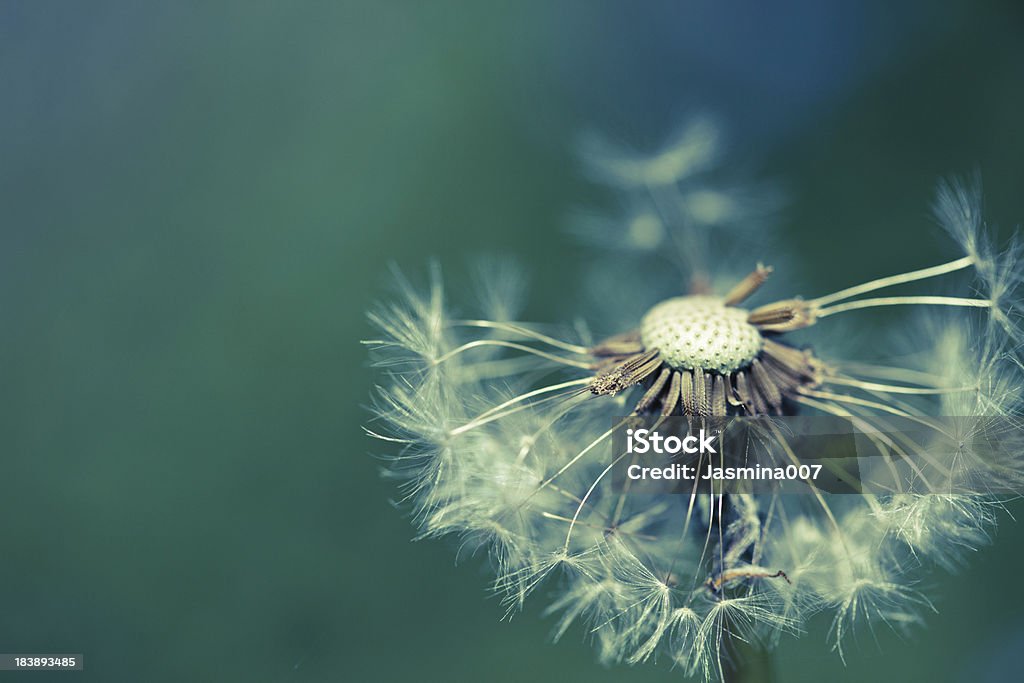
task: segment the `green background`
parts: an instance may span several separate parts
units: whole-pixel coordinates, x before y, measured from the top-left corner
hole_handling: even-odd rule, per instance
[[[978,168],[985,178],[988,217],[1007,228],[1024,219],[1024,13],[1017,2],[819,4],[808,0],[784,7],[738,4],[489,2],[0,2],[0,387],[0,652],[84,652],[86,672],[24,675],[25,680],[154,681],[647,681],[680,679],[666,664],[602,669],[578,628],[553,647],[537,606],[504,623],[481,559],[454,564],[454,543],[408,541],[413,532],[369,453],[381,449],[360,432],[373,375],[358,340],[370,334],[364,311],[387,292],[389,262],[416,274],[435,255],[458,286],[468,258],[483,251],[513,254],[533,271],[527,319],[556,320],[572,313],[554,292],[572,291],[582,254],[563,230],[568,207],[604,197],[584,181],[571,151],[578,132],[590,126],[642,144],[656,141],[691,107],[716,111],[732,133],[731,158],[783,182],[791,199],[780,226],[781,243],[811,293],[930,263],[949,254],[926,212],[936,178]],[[1010,681],[1024,637],[1023,527],[1004,516],[995,542],[958,576],[933,575],[923,587],[940,609],[911,639],[864,631],[849,648],[847,667],[824,644],[828,621],[813,621],[808,635],[781,647],[778,665],[781,680]]]

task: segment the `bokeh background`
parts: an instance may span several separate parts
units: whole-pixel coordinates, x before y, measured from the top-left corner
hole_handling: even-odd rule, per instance
[[[408,541],[413,533],[370,453],[382,451],[360,431],[374,374],[358,341],[370,334],[363,313],[388,290],[390,262],[414,274],[437,256],[458,289],[467,258],[484,251],[514,255],[533,271],[528,319],[560,319],[583,254],[563,229],[570,206],[602,200],[601,189],[586,184],[572,150],[581,130],[598,129],[642,147],[656,143],[692,109],[715,112],[729,131],[729,161],[781,182],[790,197],[778,230],[810,293],[929,263],[948,254],[926,212],[936,178],[977,168],[984,174],[988,218],[1009,229],[1024,218],[1024,8],[1016,1],[719,3],[503,2],[140,2],[1,0],[0,25],[0,652],[84,652],[85,672],[24,675],[34,681],[667,681],[681,678],[664,663],[638,668],[600,668],[579,628],[555,647],[536,606],[504,623],[482,558],[454,562],[453,543]],[[1024,638],[1024,526],[1004,516],[994,543],[958,576],[936,575],[926,586],[939,611],[910,639],[865,631],[849,649],[847,666],[825,644],[826,620],[781,647],[779,680],[1013,681]]]

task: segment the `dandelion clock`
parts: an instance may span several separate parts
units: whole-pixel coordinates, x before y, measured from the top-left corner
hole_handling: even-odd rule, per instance
[[[479,300],[449,301],[438,267],[422,289],[398,276],[400,295],[369,313],[378,335],[367,342],[380,375],[367,431],[380,439],[420,538],[449,536],[491,558],[495,587],[511,612],[530,600],[543,604],[557,641],[576,623],[592,637],[600,661],[637,664],[657,658],[671,660],[685,675],[708,680],[756,680],[759,663],[785,637],[815,638],[844,658],[844,642],[858,629],[880,624],[902,631],[936,615],[921,579],[931,571],[955,571],[966,552],[986,544],[1000,500],[1020,482],[1024,467],[1019,426],[1021,377],[1015,289],[1021,276],[1017,244],[995,245],[982,219],[980,185],[976,180],[939,182],[932,211],[950,239],[948,260],[825,292],[801,286],[771,246],[764,214],[777,204],[764,188],[738,184],[715,185],[706,179],[717,139],[712,125],[703,120],[683,128],[661,151],[638,155],[589,136],[582,145],[591,176],[617,192],[628,215],[579,214],[571,228],[593,251],[594,274],[577,282],[609,282],[608,259],[651,273],[649,291],[601,293],[565,325],[528,323],[516,318],[522,278],[508,267],[490,267]],[[884,471],[898,473],[887,486],[862,473],[855,493],[812,488],[799,495],[768,486],[677,490],[641,495],[625,489],[616,473],[616,432],[642,419],[649,425],[677,419],[709,425],[743,418],[767,433],[760,446],[773,459],[805,464],[790,448],[785,419],[815,416],[842,420],[860,435]],[[869,351],[851,355],[834,341],[868,329]],[[829,633],[806,633],[806,619],[823,611],[831,621]],[[679,277],[657,278],[643,263],[669,263]],[[915,429],[892,431],[893,420],[903,420]],[[749,225],[757,235],[739,240]]]

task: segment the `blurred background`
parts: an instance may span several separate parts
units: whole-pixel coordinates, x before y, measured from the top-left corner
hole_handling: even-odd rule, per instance
[[[644,148],[656,144],[693,109],[716,113],[728,134],[727,160],[780,182],[789,194],[778,231],[809,294],[932,263],[950,253],[926,212],[938,177],[979,168],[985,181],[987,218],[1009,229],[1024,219],[1024,7],[1016,1],[759,3],[463,2],[53,2],[0,1],[0,374],[0,653],[84,652],[85,672],[24,675],[33,680],[144,681],[670,681],[681,677],[664,662],[637,668],[600,668],[580,628],[553,647],[537,603],[505,623],[482,557],[454,562],[454,542],[410,542],[412,528],[370,453],[383,450],[360,431],[374,374],[358,341],[370,334],[364,311],[388,292],[390,262],[416,275],[436,256],[458,286],[468,258],[483,251],[514,255],[533,273],[527,320],[558,320],[575,314],[555,292],[572,290],[582,253],[564,229],[570,206],[602,200],[601,190],[586,182],[572,151],[581,131],[592,128]],[[1001,681],[1013,679],[1024,638],[1024,527],[1004,515],[995,540],[959,576],[933,575],[925,587],[939,611],[911,638],[864,630],[848,650],[846,667],[826,644],[827,619],[778,652],[779,680]]]

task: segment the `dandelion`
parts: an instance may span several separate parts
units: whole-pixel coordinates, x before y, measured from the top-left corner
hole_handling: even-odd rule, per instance
[[[987,542],[1000,492],[1021,481],[1020,364],[1016,359],[1015,288],[1021,277],[1015,246],[997,253],[980,218],[980,193],[969,183],[946,183],[939,188],[935,215],[963,249],[963,255],[944,263],[852,285],[837,292],[756,302],[774,270],[757,262],[725,288],[701,287],[622,311],[615,335],[592,342],[588,331],[516,322],[521,280],[514,272],[490,266],[478,317],[451,314],[436,267],[424,295],[399,276],[400,300],[370,314],[381,336],[367,343],[387,379],[377,390],[370,433],[397,447],[389,473],[398,477],[422,536],[457,536],[465,550],[488,552],[510,614],[528,599],[547,600],[556,640],[577,623],[592,637],[602,661],[635,664],[663,657],[692,677],[728,681],[750,663],[749,650],[771,650],[783,635],[799,635],[808,616],[824,610],[832,614],[831,645],[844,657],[842,644],[851,631],[882,622],[900,630],[918,623],[932,605],[916,584],[931,564],[954,571],[967,553]],[[616,428],[634,417],[759,418],[770,432],[773,417],[801,414],[842,417],[871,435],[881,461],[926,483],[924,490],[901,488],[855,495],[711,492],[638,498],[613,485],[611,473],[619,459],[607,447]],[[708,129],[699,125],[680,135],[688,149],[648,159],[615,157],[602,165],[601,178],[633,193],[671,186],[708,161]],[[897,361],[844,358],[815,343],[813,331],[830,325],[855,330],[872,311],[894,307],[910,312],[890,336],[910,341]],[[994,458],[976,422],[996,417],[1006,457]],[[928,440],[890,435],[884,427],[895,418],[923,424]],[[961,286],[958,292],[900,293],[909,283],[933,284],[952,280]],[[715,270],[712,250],[690,254],[703,270]],[[787,458],[786,436],[776,430],[770,446]],[[720,261],[728,274],[737,256]],[[881,350],[885,334],[871,335]],[[798,331],[811,345],[791,340]]]

